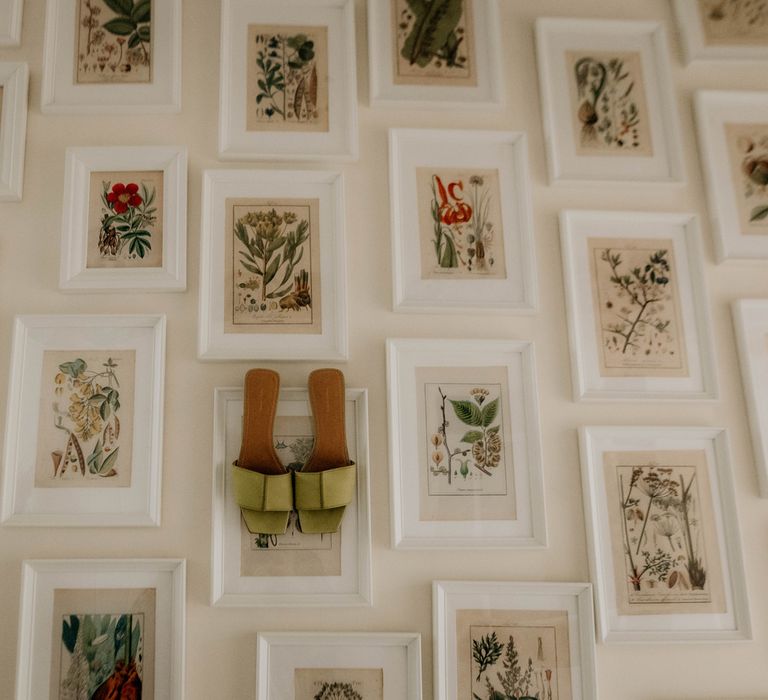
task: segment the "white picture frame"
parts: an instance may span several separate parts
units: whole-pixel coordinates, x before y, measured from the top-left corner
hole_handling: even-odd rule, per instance
[[[49,696],[51,686],[53,629],[56,591],[62,589],[68,592],[86,588],[97,602],[99,594],[108,589],[155,589],[155,672],[154,697],[184,700],[186,614],[186,562],[182,559],[71,559],[66,560],[25,560],[22,565],[20,616],[15,700],[33,700]]]
[[[19,46],[21,42],[22,14],[23,0],[0,0],[0,46]]]
[[[74,29],[78,26],[75,3],[65,0],[47,0],[45,26],[41,104],[43,114],[106,114],[121,115],[175,113],[181,112],[181,74],[182,70],[181,51],[181,0],[167,0],[152,9],[152,64],[150,82],[82,83],[76,82]]]
[[[344,187],[343,174],[332,171],[245,170],[208,170],[203,173],[203,192],[200,273],[200,295],[198,341],[198,358],[204,360],[246,360],[255,359],[344,361],[348,355],[347,281],[346,276]],[[261,333],[226,333],[225,320],[225,241],[226,201],[240,198],[254,198],[272,201],[304,199],[318,200],[319,206],[319,252],[321,332]]]
[[[676,98],[670,75],[666,32],[661,22],[547,18],[538,18],[535,27],[538,67],[544,130],[550,183],[578,184],[588,182],[599,182],[604,185],[649,184],[679,184],[685,180]],[[622,149],[629,136],[620,138],[623,132],[611,136],[612,148],[596,148],[597,132],[581,153],[577,128],[576,82],[566,64],[566,52],[619,52],[638,62],[636,70],[642,78],[636,89],[639,120],[646,111],[648,125],[640,139],[646,144],[635,154],[626,155],[614,145],[622,142]],[[593,110],[596,127],[600,129],[598,92],[594,97],[597,108]]]
[[[561,213],[561,243],[571,355],[574,400],[693,400],[716,399],[718,394],[717,376],[712,334],[700,248],[700,231],[697,218],[690,214],[633,212],[604,212],[569,210]],[[648,246],[654,238],[672,244],[672,258],[679,282],[675,287],[679,301],[677,319],[683,330],[676,335],[681,365],[680,370],[657,365],[621,360],[623,353],[609,361],[604,357],[606,326],[596,318],[593,263],[589,248],[591,240],[601,240],[628,241],[627,248],[636,247],[635,241],[646,241]],[[598,325],[604,330],[598,335]],[[630,298],[619,294],[618,299]]]
[[[542,548],[547,546],[547,534],[534,347],[530,341],[409,339],[387,339],[387,375],[390,465],[391,530],[392,546],[396,549],[462,549]],[[440,499],[435,500],[435,513],[429,504],[429,519],[419,517],[432,496],[428,482],[431,465],[427,448],[427,419],[419,409],[421,392],[426,391],[427,380],[418,379],[423,367],[438,374],[444,369],[467,371],[467,376],[461,383],[468,383],[480,367],[497,367],[507,379],[498,379],[498,418],[502,435],[509,434],[511,439],[502,438],[502,450],[507,477],[504,490],[475,496],[467,506],[470,516],[490,506],[499,510],[493,519],[479,519],[440,510]],[[419,431],[424,430],[424,445],[419,445]],[[445,490],[442,482],[434,494],[442,494]],[[447,474],[453,472],[449,458]],[[463,454],[468,457],[473,444]]]
[[[331,538],[340,537],[340,573],[331,575],[250,575],[243,574],[241,516],[231,492],[231,465],[239,454],[242,431],[243,389],[239,388],[217,388],[214,393],[214,421],[211,592],[211,604],[220,607],[251,607],[368,606],[372,604],[371,534],[367,391],[363,389],[347,389],[345,412],[350,457],[357,465],[356,496],[345,512],[339,535]],[[276,416],[311,416],[307,389],[281,389]]]
[[[358,131],[354,0],[262,0],[257,6],[248,0],[223,0],[221,7],[221,53],[219,133],[219,158],[227,161],[282,160],[295,160],[355,161],[358,156]],[[247,107],[248,55],[247,48],[248,27],[252,24],[276,26],[323,27],[327,32],[328,59],[328,122],[326,131],[257,129],[249,130]]]
[[[166,318],[161,315],[76,315],[34,316],[26,315],[14,319],[3,460],[4,468],[0,506],[0,524],[7,526],[78,527],[136,527],[160,525],[161,499]],[[89,487],[67,484],[67,488],[53,488],[47,481],[38,485],[37,457],[43,385],[42,376],[47,351],[56,352],[107,353],[111,351],[131,352],[134,356],[134,373],[130,481],[122,487]],[[86,448],[90,455],[80,454],[85,478],[85,456],[92,457],[91,447]],[[63,473],[69,448],[68,441],[63,456]],[[119,390],[124,394],[129,385],[124,384]]]
[[[734,302],[732,306],[732,314],[740,362],[741,372],[747,406],[756,467],[759,493],[762,498],[768,498],[768,413],[765,408],[763,398],[768,390],[768,347],[765,342],[768,335],[768,300],[760,299],[742,299]]]
[[[519,616],[523,610],[528,613],[543,612],[546,616],[556,611],[566,614],[567,622],[571,693],[572,700],[597,700],[597,680],[595,658],[594,618],[591,586],[587,583],[564,583],[542,582],[531,583],[470,581],[434,581],[432,590],[434,655],[434,693],[436,700],[459,700],[458,687],[458,657],[457,642],[460,624],[458,618],[458,611],[515,611]],[[559,661],[550,671],[556,675],[562,667]],[[524,657],[520,666],[526,667]]]
[[[184,291],[186,287],[187,239],[187,148],[183,147],[130,146],[126,147],[80,147],[66,149],[60,271],[60,288],[64,291],[89,292],[127,291],[160,292]],[[162,265],[155,267],[88,267],[89,214],[91,206],[91,174],[100,171],[162,171],[163,194],[162,211]]]
[[[23,192],[23,182],[25,159],[28,100],[29,69],[27,63],[0,63],[0,89],[2,89],[2,103],[0,117],[0,201],[21,201]]]
[[[730,43],[723,37],[719,40],[712,42],[708,40],[706,28],[698,0],[672,0],[678,28],[682,42],[684,59],[686,64],[696,61],[758,61],[768,59],[768,47],[765,43],[765,33],[751,42],[747,40],[734,41]]]
[[[392,0],[368,0],[369,84],[371,107],[397,108],[471,110],[500,110],[504,103],[499,9],[497,0],[474,0],[472,7],[472,25],[476,28],[475,36],[484,38],[482,42],[475,42],[474,49],[477,66],[475,85],[450,85],[438,80],[436,84],[429,84],[428,80],[422,79],[413,84],[398,84],[395,78],[396,56],[394,50],[395,42],[392,35],[394,14]]]
[[[727,436],[725,430],[719,428],[683,427],[621,427],[582,427],[579,431],[582,478],[591,577],[595,593],[598,636],[604,643],[675,642],[722,642],[751,639],[751,625],[738,518]],[[676,452],[689,453],[694,450],[705,455],[716,538],[724,589],[725,610],[721,612],[695,612],[668,614],[650,611],[642,614],[622,614],[617,599],[617,585],[614,576],[614,555],[611,546],[604,463],[604,453],[623,452]]]
[[[755,163],[763,148],[759,143],[752,143],[738,152],[743,162],[735,162],[736,152],[741,141],[751,139],[748,134],[758,135],[761,126],[768,132],[768,97],[761,92],[719,91],[696,91],[694,101],[699,147],[706,181],[710,216],[714,237],[716,258],[719,263],[732,259],[745,260],[763,260],[768,257],[768,245],[760,228],[750,234],[750,226],[756,225],[747,210],[749,198],[742,188],[748,187],[753,181],[743,168],[750,160]],[[753,201],[752,211],[761,210],[768,205],[768,199],[761,199],[758,192],[763,183],[757,183]],[[736,182],[735,177],[744,178]],[[727,130],[735,130],[730,135]],[[768,141],[765,147],[768,153]]]
[[[434,313],[481,312],[531,313],[537,309],[538,297],[526,134],[518,132],[456,130],[391,129],[389,133],[390,193],[392,230],[393,306],[395,311]],[[459,278],[450,279],[447,274],[442,279],[426,267],[424,242],[428,202],[420,196],[419,179],[429,167],[444,173],[452,171],[474,178],[471,172],[473,168],[497,182],[498,214],[502,232],[493,232],[503,245],[502,276],[490,275],[467,279],[465,270]],[[462,178],[454,205],[469,207],[469,200],[477,205],[472,210],[472,221],[479,220],[477,210],[482,208],[483,193]],[[489,181],[486,191],[491,199],[486,199],[485,210],[492,201],[492,185]],[[449,204],[450,195],[446,192],[445,207]],[[475,227],[469,221],[468,236]],[[463,248],[473,248],[467,239]]]
[[[261,632],[257,635],[256,684],[256,700],[293,700],[296,670],[301,668],[319,671],[363,669],[367,670],[380,669],[383,680],[383,700],[421,700],[421,636],[416,633],[351,633],[289,632]]]

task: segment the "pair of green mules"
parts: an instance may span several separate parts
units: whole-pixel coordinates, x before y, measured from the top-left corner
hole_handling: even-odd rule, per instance
[[[315,426],[312,452],[300,471],[286,470],[274,449],[273,428],[279,395],[279,375],[272,370],[252,369],[245,375],[244,390],[243,434],[239,459],[232,465],[231,483],[235,498],[250,532],[262,534],[283,534],[286,530],[291,511],[297,510],[299,529],[304,533],[315,534],[336,532],[339,528],[347,505],[353,500],[356,488],[356,470],[354,462],[350,461],[346,444],[345,409],[346,394],[343,374],[337,369],[320,369],[311,373],[308,380],[308,394]]]

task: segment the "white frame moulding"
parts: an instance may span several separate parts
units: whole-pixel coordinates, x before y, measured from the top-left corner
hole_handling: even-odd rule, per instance
[[[538,18],[535,25],[539,80],[549,177],[550,183],[579,184],[598,182],[604,186],[625,186],[630,183],[648,185],[684,184],[685,175],[675,90],[670,75],[666,31],[662,22],[548,18]],[[649,156],[625,156],[615,153],[604,155],[578,155],[576,150],[569,83],[570,76],[565,67],[564,52],[573,49],[600,51],[640,51],[648,106],[649,126],[654,153]]]
[[[147,292],[182,291],[186,289],[187,237],[187,149],[183,147],[130,146],[126,147],[88,147],[68,148],[66,152],[60,272],[60,290],[82,292],[135,291]],[[87,268],[90,200],[90,179],[92,171],[157,171],[163,170],[163,237],[162,266],[158,268]]]
[[[547,546],[547,533],[537,385],[534,347],[531,341],[497,340],[386,339],[389,434],[391,518],[391,541],[394,549],[463,549],[543,548]],[[414,376],[417,367],[477,367],[478,357],[482,357],[484,366],[505,366],[508,370],[510,412],[517,519],[478,521],[443,521],[421,522],[418,517],[419,495],[418,467],[419,455]]]
[[[538,306],[538,296],[534,236],[528,167],[527,136],[520,132],[416,129],[389,129],[389,147],[393,283],[393,306],[395,311],[435,313],[478,312],[534,313]],[[497,170],[499,174],[500,202],[504,238],[506,279],[432,279],[426,280],[421,278],[421,223],[415,170],[422,167]]]
[[[598,635],[604,643],[728,642],[751,639],[752,633],[740,532],[727,436],[724,429],[704,427],[636,426],[590,426],[579,428],[579,437],[584,506],[591,577],[594,588]],[[604,527],[607,521],[605,485],[602,454],[606,451],[649,451],[702,450],[706,455],[715,522],[721,559],[727,609],[725,613],[622,615],[617,611],[610,532]]]
[[[418,633],[276,632],[261,632],[257,635],[256,684],[256,700],[292,700],[294,696],[293,675],[291,671],[304,664],[308,668],[333,669],[341,664],[343,668],[364,668],[383,667],[384,685],[383,700],[422,700],[421,665],[421,637]]]
[[[166,318],[162,315],[40,315],[36,316],[17,316],[14,321],[3,460],[4,468],[0,506],[0,524],[8,526],[81,527],[135,527],[160,525],[161,503]],[[132,481],[129,488],[98,489],[99,499],[92,498],[94,491],[86,488],[38,489],[34,487],[35,447],[38,430],[42,353],[47,350],[136,350],[135,408]]]
[[[436,700],[457,700],[456,625],[455,614],[458,610],[505,609],[512,610],[549,611],[558,610],[567,611],[568,619],[572,693],[573,700],[597,700],[597,685],[593,603],[591,585],[587,583],[452,581],[433,581],[432,587],[434,663],[434,693]]]
[[[23,0],[0,0],[0,47],[13,46],[19,46],[21,42],[22,16]]]
[[[29,69],[27,63],[2,62],[0,66],[0,85],[3,89],[2,110],[0,114],[0,201],[21,201],[23,192],[23,182],[25,159],[28,100]]]
[[[38,700],[49,695],[50,686],[51,626],[54,620],[47,620],[45,615],[53,613],[53,595],[56,588],[87,589],[156,588],[155,697],[171,700],[183,700],[185,693],[186,584],[186,561],[182,559],[70,559],[66,560],[25,560],[22,565],[22,572],[15,700]]]
[[[211,563],[211,605],[225,607],[259,607],[368,606],[372,604],[372,572],[367,390],[348,388],[346,392],[346,407],[347,431],[353,430],[355,434],[356,453],[353,458],[357,465],[356,498],[347,509],[354,509],[354,518],[345,517],[341,527],[342,543],[342,575],[330,577],[306,576],[245,577],[229,572],[240,571],[240,561],[229,563],[228,551],[240,551],[240,516],[237,508],[228,489],[231,460],[227,459],[228,455],[236,457],[240,442],[230,433],[235,429],[242,429],[243,388],[234,388],[216,388],[214,392],[213,463]],[[311,415],[307,389],[281,389],[277,415]],[[357,544],[344,548],[345,537],[351,542],[356,538]],[[238,528],[232,533],[232,508]],[[227,544],[230,538],[236,539],[234,547]]]

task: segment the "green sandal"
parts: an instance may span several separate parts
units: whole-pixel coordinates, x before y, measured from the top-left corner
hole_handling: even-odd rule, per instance
[[[345,387],[343,374],[337,369],[320,369],[311,373],[308,380],[309,398],[315,425],[315,439],[312,452],[301,471],[295,472],[294,495],[300,529],[304,533],[330,533],[338,531],[347,505],[354,499],[356,485],[356,466],[349,458],[346,442],[345,421]]]
[[[264,369],[252,369],[246,374],[244,385],[243,436],[238,460],[232,465],[231,482],[236,502],[240,506],[243,519],[249,531],[254,534],[283,534],[286,530],[290,513],[293,507],[293,490],[292,475],[282,464],[274,449],[273,436],[273,426],[279,394],[280,379],[276,372]]]

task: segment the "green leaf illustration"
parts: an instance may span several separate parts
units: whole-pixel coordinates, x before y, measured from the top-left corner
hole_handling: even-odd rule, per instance
[[[487,427],[491,425],[495,419],[498,413],[499,404],[499,400],[498,398],[485,406],[482,411],[482,423],[483,427]]]
[[[59,365],[59,369],[65,374],[67,374],[74,378],[76,378],[86,370],[87,366],[86,362],[81,359],[77,359],[77,360]]]
[[[130,16],[134,8],[134,4],[133,0],[104,0],[105,4],[115,13],[121,15]]]
[[[416,20],[410,33],[405,42],[401,53],[412,65],[416,64],[422,67],[427,66],[440,51],[449,44],[451,37],[459,23],[463,12],[463,0],[433,0],[428,4],[421,2],[409,2],[411,8],[416,14]]]
[[[131,18],[135,23],[149,22],[151,18],[151,0],[139,0],[131,13]]]
[[[109,473],[112,469],[117,460],[117,458],[119,451],[119,446],[104,460],[98,473],[101,475],[109,475]]]
[[[138,34],[141,40],[147,42],[151,41],[151,30],[149,25],[145,24],[138,28]]]
[[[478,407],[473,402],[467,401],[456,401],[451,399],[450,401],[458,418],[467,425],[480,427],[482,424],[482,415]]]
[[[768,206],[764,205],[753,208],[750,215],[750,222],[760,221],[768,217]]]
[[[135,23],[129,19],[120,18],[116,18],[104,24],[102,27],[112,34],[118,36],[127,36],[133,33],[137,28]]]
[[[500,429],[499,425],[492,427],[487,430],[487,435],[492,435],[498,433]]]
[[[478,431],[469,431],[460,439],[460,443],[461,442],[472,444],[480,440],[482,440],[483,436],[482,432]]]

